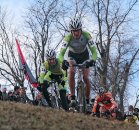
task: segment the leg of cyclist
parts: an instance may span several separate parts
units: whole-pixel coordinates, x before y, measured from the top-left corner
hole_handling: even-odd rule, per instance
[[[66,96],[66,90],[64,89],[60,89],[62,90],[59,90],[61,102],[62,106],[65,111],[68,111],[69,110],[67,101]]]
[[[75,95],[75,67],[70,67],[69,68],[68,78],[69,84],[71,95],[71,101],[70,106],[74,106],[75,108],[74,103],[76,106]],[[87,49],[85,51],[79,54],[78,53],[74,53],[69,51],[68,57],[69,56],[71,60],[70,62],[69,60],[69,65],[72,66],[72,63],[73,65],[76,61],[77,64],[80,64],[89,59],[89,53]],[[88,95],[87,97],[91,96],[90,95],[90,91]],[[86,80],[86,81],[88,85],[88,80]],[[88,88],[87,92],[89,90]],[[75,60],[72,60],[73,59]]]
[[[44,80],[44,83],[42,89],[42,93],[47,102],[50,107],[52,107],[52,105],[50,99],[49,93],[47,89],[49,86],[48,81]]]
[[[75,68],[73,67],[69,67],[68,75],[68,79],[70,91],[71,97],[71,103],[68,105],[71,107],[75,107],[76,103],[75,98],[75,77],[74,79],[75,75]],[[72,66],[75,62],[71,60],[70,62],[69,60],[69,65]]]
[[[85,68],[84,70],[83,68],[83,78],[86,85],[86,92],[85,90],[86,94],[86,105],[87,103],[86,107],[86,111],[91,112],[90,99],[90,90],[91,86],[89,78],[89,72],[90,72],[89,68]]]
[[[60,82],[58,87],[59,89],[60,97],[62,106],[65,111],[68,111],[69,109],[66,95],[67,88],[66,85],[67,78],[64,76],[62,76],[62,78]],[[63,71],[63,73],[64,73],[64,72]]]
[[[116,119],[116,108],[114,108],[111,112],[110,120],[111,119],[112,120]]]

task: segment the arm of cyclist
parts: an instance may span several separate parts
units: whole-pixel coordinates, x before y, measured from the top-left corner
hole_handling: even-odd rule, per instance
[[[62,41],[62,46],[60,50],[60,52],[58,56],[58,60],[59,59],[61,63],[63,62],[65,53],[68,47],[68,44],[71,38],[71,34],[70,34],[66,36],[65,35],[63,42]]]
[[[114,110],[117,106],[117,105],[114,99],[113,98],[111,93],[109,92],[105,93],[108,95],[106,96],[110,98],[110,101],[112,105],[110,109],[109,110],[110,112]]]
[[[48,62],[46,62],[41,65],[41,69],[38,81],[40,83],[38,84],[43,84],[43,82],[45,75],[47,72],[48,66]]]
[[[44,79],[46,72],[47,74],[47,69],[45,69],[49,67],[47,65],[46,68],[44,62],[41,66],[40,74],[39,75],[38,82],[39,86],[37,88],[38,91],[41,92],[42,92],[42,87],[44,83]]]
[[[69,67],[65,64],[68,64],[68,61],[66,60],[64,60],[64,56],[66,51],[68,47],[68,43],[70,39],[70,35],[67,36],[66,35],[63,41],[62,46],[60,50],[60,52],[58,56],[58,58],[62,64],[62,68],[63,70],[67,70],[68,68]]]
[[[63,70],[62,66],[63,62],[59,61],[61,60],[57,58],[58,62],[59,62],[60,68],[61,71],[63,76],[62,75],[61,81],[61,85],[64,86],[65,84],[66,79],[67,81],[67,75],[65,70]]]
[[[98,97],[96,97],[94,103],[92,110],[92,112],[95,116],[96,112],[97,106],[99,102],[98,101]]]
[[[117,105],[113,98],[110,99],[110,100],[112,104],[111,108],[109,110],[110,112],[114,110],[117,106]]]

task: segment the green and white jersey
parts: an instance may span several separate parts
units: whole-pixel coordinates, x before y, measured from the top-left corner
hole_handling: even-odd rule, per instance
[[[95,46],[93,44],[92,38],[90,34],[88,32],[82,31],[82,33],[79,39],[77,39],[73,38],[72,34],[70,34],[66,36],[65,37],[63,41],[63,43],[62,47],[60,51],[59,57],[58,58],[62,61],[64,59],[64,55],[67,49],[68,48],[70,49],[68,50],[74,53],[78,53],[79,54],[83,52],[88,48],[89,48],[92,54],[92,59],[95,60],[96,60],[97,56],[97,54]]]
[[[81,53],[85,51],[87,47],[88,40],[83,36],[83,35],[82,33],[79,39],[71,39],[71,42],[70,40],[68,46],[69,46],[69,50],[74,53]],[[71,35],[68,35],[69,38]],[[64,41],[67,42],[68,42],[68,41]],[[66,39],[65,38],[65,40],[66,40]]]

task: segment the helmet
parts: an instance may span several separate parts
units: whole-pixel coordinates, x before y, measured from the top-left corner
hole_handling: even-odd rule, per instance
[[[70,21],[69,26],[69,27],[71,31],[74,30],[78,30],[82,28],[82,24],[80,18],[75,17]]]
[[[49,59],[56,58],[56,53],[53,49],[49,49],[46,53],[46,58]]]
[[[101,95],[105,92],[105,91],[104,87],[99,87],[97,91],[98,94]]]

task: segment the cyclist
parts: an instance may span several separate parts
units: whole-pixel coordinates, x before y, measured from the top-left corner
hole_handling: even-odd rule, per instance
[[[61,100],[63,109],[68,110],[68,106],[66,96],[66,85],[65,87],[66,78],[64,72],[61,67],[61,63],[62,64],[58,58],[56,58],[56,52],[52,49],[51,49],[47,51],[46,56],[47,60],[42,64],[41,72],[39,77],[39,81],[43,95],[45,98],[49,106],[52,107],[51,100],[50,102],[50,97],[47,89],[49,86],[49,81],[51,81],[53,79],[57,81]]]
[[[97,92],[97,96],[96,96],[92,111],[94,115],[98,114],[96,112],[99,105],[99,109],[100,117],[104,116],[101,114],[106,113],[108,113],[109,114],[111,119],[115,119],[116,117],[116,111],[117,105],[113,98],[111,93],[107,91],[102,87],[98,88]]]
[[[89,110],[91,108],[90,105],[90,100],[89,102],[90,94],[90,82],[88,77],[89,75],[89,66],[91,66],[95,65],[95,62],[97,57],[97,53],[96,48],[93,44],[93,42],[91,36],[88,32],[82,30],[82,24],[80,18],[76,17],[74,17],[69,24],[69,26],[71,33],[64,37],[63,44],[63,45],[60,51],[59,57],[62,62],[63,60],[62,66],[63,70],[67,70],[68,69],[67,65],[73,66],[75,60],[76,63],[79,64],[80,64],[89,59],[89,51],[90,50],[92,54],[92,60],[89,62],[87,62],[87,68],[84,68],[83,71],[83,78],[86,85],[86,96],[87,108],[85,109]],[[76,103],[75,98],[75,77],[74,79],[75,74],[74,67],[69,67],[68,77],[68,81],[71,95],[71,100],[70,107],[74,107]],[[64,56],[67,49],[68,49],[68,60],[64,60]],[[87,49],[89,48],[89,50]],[[73,62],[73,58],[74,60]]]

